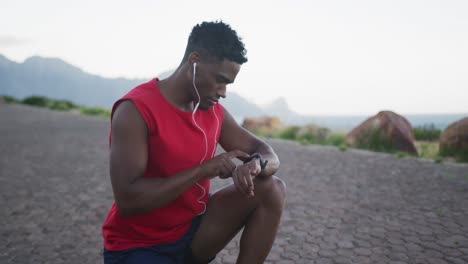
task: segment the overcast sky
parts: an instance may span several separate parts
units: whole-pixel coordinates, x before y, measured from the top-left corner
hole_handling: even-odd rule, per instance
[[[302,114],[374,114],[380,110],[392,110],[402,114],[419,113],[468,113],[468,1],[391,0],[387,1],[238,1],[152,1],[80,0],[75,1],[53,0],[32,1],[16,0],[1,0],[0,5],[0,54],[19,62],[32,55],[58,57],[91,73],[106,77],[151,78],[162,72],[175,68],[181,60],[191,28],[200,21],[220,19],[230,24],[245,41],[249,62],[243,65],[235,83],[229,86],[231,90],[258,104],[264,104],[278,97],[285,97],[292,109]]]

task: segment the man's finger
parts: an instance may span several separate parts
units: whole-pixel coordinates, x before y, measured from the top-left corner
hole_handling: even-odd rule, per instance
[[[248,191],[249,196],[254,196],[254,186],[252,178],[250,175],[246,175],[244,176],[247,182],[248,188],[249,193]]]
[[[242,191],[245,195],[248,195],[249,193],[250,192],[244,177],[243,174],[239,174],[238,172],[238,181],[241,187]]]
[[[240,188],[237,176],[237,169],[233,172],[232,177],[234,184],[235,187],[238,192],[242,193],[241,189]]]
[[[254,170],[255,176],[259,174],[261,171],[261,167],[260,162],[258,159],[255,163],[255,168]]]
[[[240,150],[234,150],[227,152],[227,156],[231,159],[232,158],[237,158],[242,160],[242,158],[246,158],[250,157],[250,155]]]
[[[235,164],[234,164],[229,160],[222,162],[221,165],[222,166],[223,174],[227,175],[232,174],[236,167]]]
[[[247,181],[245,177],[248,175],[250,178],[250,172],[251,171],[245,170],[249,168],[245,168],[245,167],[238,171],[239,182],[242,187],[243,190],[246,195],[249,195],[250,193],[250,188]]]

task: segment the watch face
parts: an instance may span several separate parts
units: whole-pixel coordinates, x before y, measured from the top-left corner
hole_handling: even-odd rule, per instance
[[[261,170],[263,170],[266,166],[268,162],[268,160],[264,160],[263,156],[262,155],[258,153],[255,153],[253,154],[248,158],[244,161],[244,164],[251,161],[251,160],[255,158],[259,159]]]

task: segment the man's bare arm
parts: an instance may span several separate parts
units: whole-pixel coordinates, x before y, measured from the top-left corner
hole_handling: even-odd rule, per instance
[[[242,127],[238,124],[227,110],[223,108],[224,116],[219,144],[227,151],[230,151],[236,149],[241,150],[249,154],[260,153],[268,163],[265,169],[257,176],[273,176],[279,168],[280,162],[277,155],[270,146]]]
[[[247,154],[237,151],[233,151],[224,155],[220,155],[213,159],[193,168],[178,173],[166,178],[144,178],[143,176],[147,166],[148,158],[148,133],[146,125],[135,106],[131,101],[122,101],[114,112],[112,122],[112,137],[110,159],[110,175],[114,196],[119,213],[123,216],[127,216],[144,213],[161,207],[168,204],[184,192],[184,191],[203,178],[211,178],[216,176],[233,173],[235,166],[230,159],[236,156],[246,156]]]

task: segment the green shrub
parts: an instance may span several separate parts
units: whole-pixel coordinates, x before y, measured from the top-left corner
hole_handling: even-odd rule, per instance
[[[50,101],[48,98],[41,96],[31,96],[22,100],[23,105],[24,104],[41,107],[46,107],[49,105]]]
[[[345,145],[341,145],[337,148],[339,148],[339,150],[343,152],[347,150],[347,147]]]
[[[19,99],[18,101],[16,98],[9,96],[2,96],[5,102],[8,103],[19,103]]]
[[[71,102],[66,100],[51,100],[51,101],[48,107],[53,110],[66,111],[77,108],[77,106]]]
[[[357,148],[380,152],[395,153],[397,150],[394,144],[392,139],[387,137],[378,129],[374,129],[364,133],[359,137],[356,138],[355,144]]]
[[[315,125],[312,124],[301,128],[298,128],[296,136],[296,139],[301,140],[305,140],[311,144],[322,144],[322,145],[326,144],[326,140],[330,132],[331,131],[327,128],[319,127]]]
[[[312,143],[317,143],[318,141],[317,136],[313,133],[307,132],[303,134],[298,137],[299,141],[300,140],[306,141]]]
[[[310,144],[329,145],[338,146],[345,145],[345,135],[337,133],[330,134],[329,128],[319,127],[312,124],[304,127],[295,126],[291,126],[284,128],[281,132],[274,136],[282,139],[289,140],[294,140],[302,144]],[[256,134],[259,135],[258,131]]]
[[[111,111],[106,109],[95,107],[81,107],[80,109],[80,113],[85,115],[102,116],[106,117],[110,117]]]
[[[268,138],[276,138],[280,137],[278,135],[279,133],[267,128],[262,127],[257,129],[254,131],[250,131],[253,133],[258,136]]]
[[[413,128],[413,131],[415,139],[421,141],[435,141],[439,140],[441,132],[441,130],[436,128],[434,124],[425,124],[425,125]]]
[[[345,135],[341,134],[333,133],[335,134],[330,134],[326,139],[326,145],[341,146],[345,145]]]
[[[456,158],[457,161],[462,162],[468,162],[468,150],[464,149],[466,150],[447,149],[441,149],[439,154],[443,157],[452,157]]]
[[[278,136],[279,138],[289,140],[295,140],[297,136],[297,133],[299,129],[299,127],[295,126],[289,126],[291,127],[287,127],[280,132]]]

